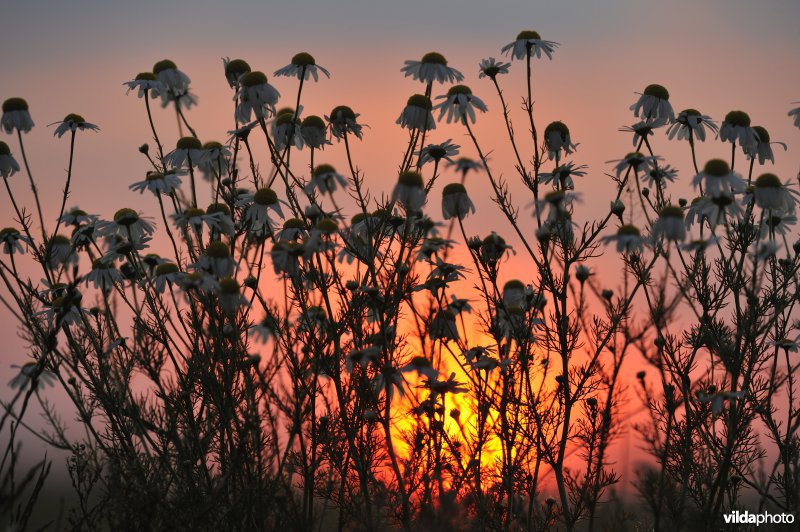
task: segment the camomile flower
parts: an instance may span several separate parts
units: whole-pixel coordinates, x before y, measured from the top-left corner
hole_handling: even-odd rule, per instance
[[[534,202],[535,209],[534,216],[543,210],[548,208],[548,221],[553,222],[559,221],[569,215],[573,203],[580,201],[580,194],[575,192],[560,190],[551,190]]]
[[[96,215],[87,214],[85,211],[77,207],[73,207],[68,210],[60,217],[59,221],[64,224],[78,226],[95,222],[97,219]]]
[[[327,137],[327,128],[323,119],[315,115],[311,115],[302,120],[300,127],[300,133],[306,145],[315,149],[324,149],[325,144],[331,144]]]
[[[81,115],[70,113],[60,122],[56,122],[58,125],[54,132],[54,136],[62,137],[64,133],[70,131],[74,133],[78,130],[83,131],[89,129],[89,130],[98,131],[99,127],[93,124],[86,122]]]
[[[435,52],[431,52],[424,55],[420,61],[406,60],[405,65],[401,70],[407,78],[411,75],[414,80],[418,80],[427,84],[436,81],[443,84],[447,82],[451,83],[463,81],[463,76],[461,72],[453,68],[448,66],[447,61],[442,54]]]
[[[232,155],[230,149],[219,142],[215,141],[208,141],[202,144],[202,154],[199,161],[197,162],[197,166],[206,180],[212,180],[216,178],[220,178],[228,173],[230,159]]]
[[[560,188],[569,190],[574,188],[573,176],[578,177],[582,177],[586,175],[585,169],[589,167],[585,165],[576,165],[572,162],[568,162],[554,168],[550,173],[541,173],[538,178],[542,184],[551,184]]]
[[[350,107],[341,105],[334,108],[329,115],[325,115],[325,119],[330,124],[331,134],[338,139],[343,139],[347,133],[351,133],[362,140],[362,125],[357,123],[357,118],[361,115],[354,112]]]
[[[793,109],[788,112],[788,116],[793,117],[794,121],[794,126],[800,128],[800,107],[796,107],[798,108]],[[792,102],[795,104],[800,103],[800,102]]]
[[[668,165],[653,166],[649,171],[650,172],[640,174],[642,181],[651,187],[660,187],[665,188],[667,182],[674,182],[677,176],[677,170]]]
[[[562,121],[555,121],[548,124],[544,131],[544,139],[545,145],[548,151],[548,158],[555,159],[563,149],[565,155],[572,154],[577,147],[571,140],[569,128]]]
[[[768,160],[774,164],[774,154],[771,145],[776,144],[783,147],[784,151],[788,150],[785,143],[774,141],[770,143],[770,136],[767,130],[761,126],[754,126],[753,129],[757,137],[757,143],[742,147],[749,160],[757,157],[760,165],[762,165]]]
[[[44,316],[49,323],[51,328],[57,325],[73,325],[81,321],[82,313],[86,311],[79,306],[82,296],[76,289],[68,290],[67,289],[64,295],[54,297],[47,308],[37,314]]]
[[[251,71],[250,65],[245,61],[241,59],[235,59],[231,60],[228,58],[222,58],[223,63],[226,80],[227,80],[231,88],[238,88],[240,78]]]
[[[115,213],[112,221],[100,222],[99,229],[102,236],[109,237],[117,236],[127,239],[134,243],[143,243],[146,238],[153,234],[154,230],[154,226],[151,222],[144,218],[135,210],[128,208],[122,208]]]
[[[726,225],[728,218],[739,219],[745,214],[741,205],[732,192],[722,192],[716,196],[704,199],[699,203],[699,207],[702,208],[702,219],[705,219],[712,230],[721,223]]]
[[[671,205],[667,205],[660,210],[658,218],[654,224],[652,230],[653,236],[657,238],[663,236],[668,240],[673,241],[681,241],[685,240],[686,234],[686,227],[684,222],[683,211],[680,206]]]
[[[203,216],[203,221],[209,228],[212,234],[212,238],[224,234],[230,236],[234,234],[235,228],[231,215],[230,207],[224,203],[212,203],[207,207],[205,216]]]
[[[306,193],[311,194],[314,190],[318,190],[320,194],[333,193],[339,187],[344,189],[347,185],[347,181],[345,177],[337,172],[333,166],[328,164],[323,164],[315,167],[312,172],[310,181],[305,188]]]
[[[25,249],[22,244],[26,244],[26,246],[31,247],[32,245],[31,241],[18,230],[12,227],[7,227],[0,230],[0,244],[2,247],[4,254],[10,255],[16,253],[23,254],[25,253]]]
[[[278,233],[278,240],[298,240],[306,234],[306,224],[300,218],[289,218],[284,221],[283,228]]]
[[[133,80],[122,83],[128,87],[127,94],[132,90],[137,90],[137,98],[144,98],[148,94],[154,99],[159,96],[164,87],[153,72],[143,72],[138,74]]]
[[[444,219],[448,220],[452,218],[464,219],[471,213],[475,214],[475,208],[467,193],[466,189],[463,184],[457,183],[452,183],[445,186],[442,193],[442,210]]]
[[[448,168],[452,168],[458,172],[462,174],[462,178],[466,176],[468,172],[473,171],[478,171],[483,169],[483,165],[479,162],[467,157],[462,157],[453,162],[449,162],[447,165]]]
[[[177,265],[171,262],[164,262],[157,265],[154,271],[154,287],[157,293],[163,293],[168,288],[179,282],[182,273]]]
[[[189,90],[190,79],[185,73],[178,69],[175,63],[168,59],[156,62],[153,68],[153,73],[161,83],[163,90],[159,91],[162,99],[162,108],[173,102],[188,109],[197,103],[197,98]]]
[[[219,280],[217,294],[218,299],[223,311],[230,315],[234,314],[242,307],[247,305],[248,301],[241,292],[241,288],[239,283],[234,277],[226,277]]]
[[[87,286],[91,283],[95,288],[99,289],[103,292],[107,292],[114,288],[116,283],[123,281],[123,277],[113,264],[105,261],[103,258],[93,260],[91,271],[84,276],[84,280]]]
[[[777,235],[783,236],[791,233],[794,229],[797,222],[797,217],[793,214],[772,214],[764,218],[764,220],[759,227],[762,238],[773,238]]]
[[[18,163],[12,155],[9,146],[4,142],[0,141],[0,174],[3,178],[7,178],[20,170],[20,167]]]
[[[705,402],[710,403],[712,412],[715,416],[721,413],[724,407],[724,402],[739,399],[743,399],[747,395],[745,391],[739,390],[741,391],[733,392],[728,391],[717,393],[708,394],[701,392],[697,392],[697,399],[701,402]]]
[[[502,294],[503,296],[503,304],[507,309],[514,308],[518,308],[524,310],[527,306],[527,289],[525,285],[522,281],[514,279],[505,283]]]
[[[692,240],[680,246],[682,250],[694,253],[700,252],[704,251],[711,246],[715,245],[718,241],[717,237],[712,236],[708,238]]]
[[[400,202],[408,211],[419,211],[426,201],[426,195],[423,178],[420,174],[414,171],[402,172],[399,177],[392,194],[392,200]]]
[[[448,91],[446,95],[437,96],[437,99],[445,100],[434,108],[441,110],[438,119],[440,122],[446,113],[447,117],[447,124],[455,120],[460,121],[467,118],[474,124],[476,120],[475,108],[483,112],[487,112],[487,108],[483,101],[473,94],[470,88],[464,85],[454,85]]]
[[[429,336],[431,340],[439,340],[446,341],[453,340],[457,341],[460,337],[456,323],[456,314],[448,309],[441,309],[436,314],[430,324],[429,331]]]
[[[656,122],[653,120],[649,119],[647,120],[641,121],[631,126],[625,126],[619,129],[619,131],[633,133],[632,144],[635,148],[642,141],[647,141],[647,137],[654,135],[654,129],[663,125]]]
[[[304,142],[301,132],[301,122],[299,118],[295,117],[295,113],[294,109],[288,108],[279,111],[276,116],[271,125],[271,130],[275,147],[278,150],[282,150],[290,145],[302,150]]]
[[[710,116],[702,114],[696,109],[689,108],[680,112],[668,129],[667,134],[669,139],[677,138],[677,140],[688,140],[691,138],[705,141],[706,137],[706,127],[717,135],[719,128]]]
[[[509,250],[514,253],[512,246],[508,245],[504,239],[493,231],[482,240],[477,239],[475,247],[472,249],[477,249],[482,260],[491,265],[496,265],[506,254]]]
[[[789,338],[785,337],[781,337],[768,342],[768,345],[782,349],[788,354],[790,352],[797,352],[800,348],[797,339],[793,340]]]
[[[776,175],[771,173],[764,173],[755,180],[753,187],[753,194],[756,204],[763,209],[773,211],[777,213],[793,213],[800,197],[800,193],[790,188],[789,185],[784,185]]]
[[[280,93],[271,85],[267,82],[267,77],[263,72],[257,71],[252,71],[242,75],[239,79],[238,106],[237,104],[236,115],[240,122],[246,123],[250,122],[251,114],[254,114],[257,120],[262,120],[276,113],[275,105],[278,101],[280,97]]]
[[[526,59],[528,55],[534,57],[541,58],[543,52],[551,61],[554,50],[560,44],[550,41],[542,40],[538,32],[530,30],[526,30],[519,33],[515,41],[503,47],[500,51],[504,54],[510,54],[510,58],[519,60]]]
[[[23,98],[13,97],[5,100],[2,105],[2,118],[0,118],[0,123],[7,134],[10,134],[15,130],[26,133],[30,131],[34,126],[27,103]]]
[[[449,139],[444,142],[437,144],[430,144],[415,154],[420,156],[421,165],[424,165],[429,162],[439,163],[442,159],[448,161],[448,164],[455,164],[452,157],[459,153],[460,146],[452,143],[452,139]]]
[[[176,148],[164,156],[164,164],[171,167],[177,168],[197,166],[202,160],[204,155],[203,146],[200,140],[195,137],[187,136],[179,139],[176,144]]]
[[[425,376],[429,379],[435,379],[438,377],[439,373],[433,366],[430,360],[423,356],[415,356],[404,366],[399,370],[404,373],[415,371],[419,376]]]
[[[730,195],[732,191],[734,193],[744,192],[746,188],[745,183],[737,172],[732,172],[727,162],[721,159],[712,159],[707,162],[702,170],[693,178],[692,183],[694,186],[703,185],[706,194],[712,198],[715,198],[722,194]]]
[[[617,252],[622,253],[639,253],[643,252],[644,246],[644,240],[639,230],[635,225],[627,224],[619,227],[616,234],[608,236],[602,238],[602,241],[607,244],[615,241]]]
[[[206,247],[204,252],[193,266],[197,269],[204,271],[218,278],[227,277],[232,276],[236,267],[236,263],[230,252],[230,246],[224,242],[217,240],[209,243]]]
[[[749,148],[758,144],[758,140],[757,134],[754,129],[750,126],[751,120],[748,114],[742,111],[730,111],[725,117],[720,128],[719,137],[723,142],[729,141],[734,144],[737,143],[744,148]]]
[[[490,57],[487,59],[482,59],[479,64],[479,78],[483,78],[487,77],[495,81],[497,74],[507,74],[511,65],[510,63],[497,62],[494,57]]]
[[[55,235],[48,241],[45,252],[45,257],[50,268],[56,268],[63,265],[77,264],[78,257],[75,253],[70,239],[63,235]]]
[[[315,83],[319,78],[319,72],[322,72],[326,77],[330,78],[330,74],[328,70],[316,64],[314,57],[310,54],[306,52],[302,52],[293,56],[290,64],[274,72],[274,76],[280,76],[295,77],[306,80],[313,76]]]
[[[267,227],[272,232],[274,223],[269,213],[277,214],[281,219],[284,217],[277,194],[271,188],[261,188],[249,197],[250,204],[248,206],[244,218],[251,226],[257,229]]]
[[[624,159],[608,161],[610,163],[616,163],[615,168],[616,175],[618,179],[622,178],[624,174],[631,170],[640,175],[648,175],[654,169],[661,158],[658,156],[646,156],[639,152],[631,152],[626,155]]]
[[[181,186],[181,181],[176,171],[167,172],[166,174],[159,172],[151,171],[146,174],[145,180],[136,182],[129,186],[130,189],[142,193],[146,190],[157,196],[158,194],[170,195]]]
[[[274,270],[276,275],[286,275],[290,277],[294,277],[300,273],[300,258],[304,256],[305,251],[302,244],[295,241],[278,240],[273,246],[270,252],[270,256],[272,261]]]
[[[430,98],[420,94],[415,94],[409,98],[405,107],[396,122],[402,127],[411,130],[429,131],[436,128],[436,123],[431,112],[432,104]]]
[[[19,369],[18,374],[7,384],[13,389],[22,389],[32,384],[38,391],[45,386],[54,386],[56,378],[52,372],[43,368],[40,362],[30,361],[21,366],[17,365],[11,365],[12,368]]]
[[[643,93],[640,94],[640,98],[629,108],[634,112],[634,116],[653,122],[654,126],[660,126],[675,120],[674,112],[669,100],[669,93],[666,88],[661,85],[655,84],[651,84],[646,87]]]
[[[233,145],[237,141],[246,142],[251,132],[255,127],[259,125],[259,121],[253,121],[242,125],[237,129],[226,131],[229,136],[227,143],[229,145]]]

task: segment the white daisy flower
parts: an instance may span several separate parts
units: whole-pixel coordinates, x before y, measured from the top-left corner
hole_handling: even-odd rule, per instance
[[[607,244],[612,242],[616,243],[617,252],[622,253],[634,253],[638,254],[643,252],[644,246],[644,240],[638,228],[631,224],[627,224],[619,227],[615,235],[603,237],[602,241]]]
[[[9,134],[15,130],[26,133],[30,131],[34,126],[34,122],[32,121],[27,102],[23,99],[18,97],[12,97],[4,101],[2,105],[2,117],[0,121],[5,132]]]
[[[444,219],[448,220],[452,218],[464,219],[471,213],[475,214],[475,207],[468,195],[466,189],[462,183],[452,183],[445,186],[442,193],[442,211]]]
[[[256,229],[268,228],[271,233],[275,224],[270,216],[270,212],[276,214],[282,219],[284,217],[277,194],[271,188],[261,188],[248,197],[248,202],[253,202],[248,205],[244,218],[247,223],[252,227]]]
[[[198,234],[202,233],[202,227],[204,222],[205,210],[197,207],[188,207],[180,212],[174,213],[171,216],[176,227],[180,229],[192,229]]]
[[[224,242],[217,240],[209,243],[206,247],[204,252],[193,266],[198,270],[202,270],[218,278],[229,277],[233,275],[236,265],[236,263],[230,252],[230,246]]]
[[[183,273],[177,277],[179,286],[186,292],[197,290],[203,292],[212,292],[218,288],[218,284],[215,278],[203,271],[193,271],[195,272]]]
[[[436,128],[436,123],[431,112],[432,106],[431,100],[426,96],[419,94],[415,94],[409,98],[404,109],[395,123],[406,129],[412,130],[429,131]]]
[[[424,181],[421,175],[413,170],[400,174],[392,194],[392,200],[400,202],[408,211],[419,211],[426,201],[426,194],[424,186]]]
[[[447,82],[452,83],[463,80],[463,76],[461,72],[448,66],[447,61],[443,55],[436,52],[431,52],[424,55],[420,61],[406,60],[405,65],[401,70],[405,75],[405,77],[412,76],[413,80],[418,80],[424,83],[432,83],[436,81],[443,84]]]
[[[48,265],[54,269],[63,265],[77,264],[78,260],[78,256],[74,251],[71,240],[65,236],[61,235],[55,235],[48,243],[45,255]]]
[[[135,244],[142,244],[154,231],[154,226],[151,222],[144,218],[135,210],[128,208],[122,208],[115,213],[112,221],[100,222],[98,226],[101,235],[107,237],[119,236],[124,239],[128,239]]]
[[[246,142],[251,132],[255,127],[259,125],[258,121],[253,121],[242,125],[237,129],[226,131],[230,136],[227,142],[228,145],[232,145],[238,140],[244,142]]]
[[[175,63],[170,60],[166,59],[156,63],[153,68],[153,73],[161,83],[163,90],[159,91],[162,99],[162,108],[173,102],[188,109],[197,103],[197,98],[189,91],[190,78],[183,72],[178,69]]]
[[[271,85],[267,82],[267,77],[263,72],[257,71],[253,71],[242,75],[239,79],[239,84],[238,103],[236,111],[236,115],[239,121],[245,123],[250,122],[251,114],[255,115],[256,119],[261,120],[275,114],[275,105],[278,101],[280,97],[280,93]]]
[[[293,56],[290,64],[274,72],[274,76],[280,76],[295,77],[306,80],[313,76],[315,83],[319,78],[319,72],[322,72],[326,77],[330,78],[330,74],[328,70],[316,64],[314,57],[310,54],[306,52],[302,52]]]
[[[522,281],[514,279],[505,283],[502,294],[503,294],[503,303],[506,309],[510,309],[514,308],[523,310],[527,308],[527,289],[525,285]]]
[[[776,175],[771,173],[764,173],[755,180],[753,188],[753,193],[756,204],[763,209],[773,211],[777,214],[784,213],[793,213],[800,197],[800,193],[790,188],[788,184],[784,185]]]
[[[521,60],[527,58],[528,54],[533,57],[541,58],[543,52],[551,61],[554,50],[560,44],[550,41],[542,40],[538,32],[530,30],[526,30],[519,33],[515,41],[505,46],[500,51],[506,55],[510,52],[510,58]]]
[[[333,193],[339,187],[344,189],[347,185],[347,181],[345,177],[337,172],[334,167],[328,164],[323,164],[315,167],[311,174],[311,178],[305,189],[306,193],[311,194],[314,190],[318,190],[320,194]]]
[[[283,227],[277,236],[279,240],[298,240],[306,234],[306,226],[302,219],[296,218],[290,218],[284,221]]]
[[[560,188],[568,190],[574,189],[574,185],[573,176],[582,177],[586,175],[585,169],[589,168],[585,165],[576,165],[572,162],[568,162],[554,168],[550,173],[541,173],[538,178],[542,184],[551,184]]]
[[[88,214],[83,210],[77,207],[73,207],[68,210],[60,217],[59,221],[66,225],[73,225],[77,226],[92,223],[97,220],[97,216]]]
[[[712,230],[720,223],[727,224],[728,218],[741,219],[744,214],[744,212],[740,203],[731,192],[722,192],[717,196],[703,199],[699,204],[699,208],[703,209],[701,219],[705,219]]]
[[[229,162],[232,155],[228,147],[216,141],[209,141],[202,144],[202,154],[199,161],[197,162],[197,166],[206,180],[215,180],[223,176],[227,175],[229,168]]]
[[[758,138],[753,128],[750,126],[751,120],[748,114],[742,111],[731,111],[726,116],[722,123],[719,133],[719,138],[724,142],[729,141],[734,144],[737,143],[744,148],[749,148],[757,144]]]
[[[327,128],[323,119],[315,115],[311,115],[302,120],[300,127],[300,133],[304,141],[310,148],[319,149],[324,149],[325,144],[331,144],[327,137]]]
[[[223,61],[225,76],[231,88],[238,88],[240,77],[252,71],[250,65],[245,61],[241,59],[235,59],[231,60],[228,58],[222,58]]]
[[[7,178],[20,170],[20,167],[18,163],[12,155],[9,146],[4,142],[0,141],[0,174],[3,178]]]
[[[477,171],[483,169],[483,165],[479,162],[467,157],[462,157],[454,162],[449,162],[447,165],[448,168],[453,168],[464,176],[470,171]]]
[[[563,190],[553,190],[548,192],[537,200],[535,204],[534,216],[543,210],[548,208],[548,221],[553,222],[559,221],[569,214],[573,203],[580,200],[580,194]]]
[[[680,206],[668,205],[660,210],[658,218],[654,224],[652,230],[653,236],[657,238],[663,236],[668,240],[673,241],[681,241],[685,240],[686,234],[686,227],[684,223],[683,212]]]
[[[300,259],[305,253],[303,245],[295,241],[280,240],[274,244],[270,252],[270,255],[276,275],[286,275],[290,277],[294,277],[300,273]]]
[[[797,222],[797,217],[793,214],[771,214],[773,215],[766,216],[763,222],[759,227],[762,238],[773,238],[777,235],[782,236],[791,234]]]
[[[20,233],[16,228],[11,227],[7,227],[0,230],[0,244],[2,247],[4,254],[13,254],[15,253],[24,254],[26,249],[22,246],[23,243],[30,247],[32,246],[31,241],[25,236]]]
[[[86,122],[81,115],[70,113],[65,117],[63,121],[54,123],[49,125],[59,124],[58,125],[54,132],[54,136],[62,137],[66,132],[70,131],[74,133],[78,130],[83,131],[87,129],[95,131],[99,131],[99,127],[93,124]]]
[[[438,378],[439,373],[432,365],[431,361],[427,358],[423,356],[415,356],[404,366],[399,370],[404,373],[415,371],[419,376],[425,376],[429,379],[434,379]]]
[[[657,156],[646,156],[639,152],[631,152],[626,155],[624,159],[608,161],[610,163],[616,163],[615,170],[617,178],[621,179],[625,173],[631,170],[640,175],[648,175],[656,166],[661,157]]]
[[[794,126],[800,128],[800,107],[796,107],[798,108],[793,109],[788,112],[788,116],[793,117],[794,121]],[[795,104],[799,102],[794,102]]]
[[[276,116],[271,125],[271,131],[275,148],[281,151],[290,145],[302,150],[304,144],[304,140],[301,133],[301,123],[300,119],[295,117],[295,109],[287,108],[277,112]]]
[[[774,141],[770,143],[770,136],[767,130],[761,126],[754,126],[753,129],[757,137],[757,143],[742,147],[749,160],[757,157],[760,165],[763,165],[768,159],[771,163],[775,163],[773,151],[770,145],[775,144],[783,147],[784,151],[788,149],[785,143]]]
[[[103,292],[107,292],[114,288],[116,283],[123,281],[123,277],[116,268],[113,263],[109,263],[100,258],[93,261],[91,271],[84,276],[84,280],[87,286],[91,283],[95,288],[99,289]]]
[[[438,340],[447,341],[452,340],[456,341],[460,338],[456,322],[456,315],[452,311],[445,309],[441,309],[436,314],[430,324],[429,331],[429,336],[431,340]]]
[[[654,166],[646,173],[642,173],[640,174],[642,181],[651,187],[658,187],[665,188],[668,181],[669,182],[674,182],[677,176],[678,171],[669,165],[664,165],[662,166]]]
[[[251,327],[250,334],[262,343],[265,343],[272,338],[277,338],[280,330],[280,328],[274,316],[268,313],[261,321]]]
[[[692,183],[694,186],[703,185],[706,194],[712,198],[715,198],[722,194],[740,193],[745,191],[746,185],[739,174],[731,170],[727,162],[721,159],[712,159],[707,162],[702,171],[693,178]]]
[[[702,114],[696,109],[689,108],[680,112],[677,117],[667,130],[667,135],[670,140],[677,137],[678,140],[687,140],[691,138],[697,139],[704,142],[706,138],[706,128],[717,134],[719,129],[715,122],[707,115]]]
[[[451,158],[459,153],[460,146],[452,143],[452,139],[449,139],[444,142],[437,144],[430,144],[416,153],[420,158],[421,165],[424,165],[429,162],[439,162],[443,159],[448,161],[448,165],[456,164]]]
[[[145,98],[148,93],[153,100],[160,95],[164,87],[153,72],[141,72],[133,80],[122,83],[128,87],[127,94],[132,90],[137,90],[137,98]]]
[[[154,272],[154,287],[157,293],[163,293],[167,287],[170,287],[179,282],[181,276],[181,272],[177,265],[171,262],[164,262],[157,265]]]
[[[248,301],[241,292],[241,288],[238,281],[234,278],[230,277],[226,277],[219,280],[219,285],[217,293],[220,305],[225,313],[233,316],[243,306],[247,305]]]
[[[565,155],[572,154],[577,147],[571,140],[569,128],[562,121],[553,121],[544,129],[544,137],[545,145],[548,151],[548,157],[553,160],[558,156],[560,151],[563,150]]]
[[[650,118],[639,122],[630,126],[625,126],[619,129],[619,131],[633,133],[632,144],[635,148],[640,142],[647,140],[647,137],[654,135],[654,129],[663,126]]]
[[[669,93],[666,88],[661,85],[655,84],[651,84],[646,87],[643,93],[640,94],[640,98],[629,108],[634,112],[634,116],[651,121],[656,126],[660,126],[675,120],[674,112],[669,100]]]
[[[483,101],[473,94],[470,88],[464,85],[454,85],[448,91],[446,95],[437,96],[437,99],[445,100],[434,108],[441,110],[438,119],[440,122],[446,113],[447,117],[447,123],[454,121],[460,121],[467,118],[474,124],[476,120],[475,108],[483,112],[487,112],[487,108]]]
[[[176,171],[169,172],[165,174],[158,172],[151,171],[146,174],[145,180],[136,182],[129,186],[130,189],[142,193],[147,190],[156,195],[162,194],[167,195],[171,194],[181,186],[181,181]]]
[[[479,78],[489,77],[490,79],[495,80],[498,74],[507,74],[511,65],[510,63],[497,62],[494,57],[489,57],[491,58],[481,60],[479,64]]]
[[[213,237],[223,234],[230,236],[234,234],[235,230],[234,222],[231,217],[231,212],[229,206],[224,203],[212,203],[206,208],[206,213],[203,217],[203,221],[209,228]]]
[[[49,307],[36,314],[44,316],[49,323],[49,327],[53,328],[57,323],[61,325],[73,325],[81,321],[82,313],[86,310],[79,306],[82,296],[75,288],[70,293],[69,289],[65,294],[54,298],[50,303]]]
[[[705,239],[700,239],[692,240],[686,243],[681,245],[682,250],[694,253],[701,252],[705,251],[707,248],[716,244],[718,240],[714,235],[710,237]]]
[[[22,389],[29,386],[31,382],[38,391],[45,386],[54,386],[56,378],[54,374],[48,370],[42,368],[39,362],[34,361],[30,361],[21,366],[17,365],[11,365],[12,368],[19,369],[18,374],[7,384],[13,389]]]
[[[329,115],[325,115],[325,120],[329,122],[332,135],[341,140],[346,133],[351,133],[362,140],[362,125],[357,123],[357,118],[361,115],[354,112],[350,107],[341,105],[334,108]]]
[[[176,148],[164,156],[164,165],[179,169],[184,167],[188,168],[193,166],[197,166],[202,160],[204,155],[203,146],[200,140],[195,137],[187,136],[179,139],[176,144]]]
[[[481,259],[490,265],[494,265],[505,256],[506,252],[510,250],[513,252],[512,246],[508,245],[504,239],[493,231],[482,240],[478,240],[478,246],[476,246],[479,250]]]

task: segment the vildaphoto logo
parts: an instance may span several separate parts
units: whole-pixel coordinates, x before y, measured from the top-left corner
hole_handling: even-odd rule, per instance
[[[726,524],[754,524],[757,526],[764,524],[792,524],[796,521],[793,513],[779,513],[773,514],[766,511],[759,513],[752,513],[748,511],[740,511],[736,510],[722,515]]]

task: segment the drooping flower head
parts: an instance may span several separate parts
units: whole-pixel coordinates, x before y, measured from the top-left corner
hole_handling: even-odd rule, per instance
[[[659,217],[653,225],[653,236],[657,238],[663,235],[667,240],[674,241],[683,241],[686,236],[686,228],[684,221],[683,211],[680,206],[668,205],[659,210]]]
[[[16,130],[20,132],[26,133],[30,131],[34,125],[29,112],[29,108],[27,103],[23,98],[13,97],[5,100],[2,105],[2,117],[0,121],[5,132],[9,134]]]
[[[280,93],[273,86],[268,83],[267,77],[263,72],[257,71],[251,71],[240,76],[238,82],[240,86],[238,96],[239,101],[236,112],[238,120],[245,123],[249,122],[253,113],[258,120],[262,120],[270,116],[275,114],[275,106],[280,97]]]
[[[312,172],[311,179],[305,190],[309,194],[316,190],[323,194],[328,193],[332,193],[338,188],[344,188],[348,185],[346,178],[337,172],[333,166],[328,164],[322,164],[315,167]]]
[[[162,99],[162,108],[173,102],[188,109],[193,105],[197,103],[197,99],[190,91],[189,87],[190,83],[190,79],[185,73],[178,69],[175,63],[167,58],[154,64],[152,71],[164,89],[159,91]]]
[[[779,178],[774,174],[770,173],[764,173],[755,180],[753,187],[753,193],[756,204],[763,209],[770,210],[777,214],[785,213],[786,214],[794,213],[798,200],[799,193],[783,184]]]
[[[408,171],[400,174],[398,181],[393,191],[392,200],[400,202],[408,211],[419,211],[425,202],[426,196],[423,177],[417,172],[413,171]]]
[[[719,129],[715,122],[707,115],[701,114],[697,109],[689,108],[680,112],[675,120],[669,127],[667,131],[668,137],[671,141],[675,136],[679,140],[697,139],[701,141],[706,141],[706,128],[717,134]]]
[[[324,149],[325,144],[331,144],[327,137],[327,128],[325,122],[321,117],[314,115],[310,115],[302,120],[300,127],[300,133],[306,145],[315,149]]]
[[[635,226],[630,224],[626,224],[619,227],[615,235],[608,236],[603,238],[603,242],[607,243],[616,242],[616,247],[618,253],[641,253],[643,250],[644,240],[639,229]]]
[[[0,141],[0,174],[3,178],[7,178],[20,170],[20,167],[18,163],[11,154],[9,146],[4,142]]]
[[[675,120],[673,108],[669,102],[670,95],[666,88],[658,84],[652,84],[647,86],[636,102],[630,107],[636,117],[640,117],[645,120],[652,121],[654,126],[661,126]]]
[[[362,138],[362,125],[358,124],[357,119],[360,115],[356,113],[348,106],[341,105],[334,108],[328,117],[326,114],[325,119],[329,122],[332,135],[339,139],[343,139],[345,134],[352,133],[360,139]]]
[[[251,72],[251,67],[244,59],[235,59],[231,60],[228,58],[223,58],[224,71],[227,82],[228,81],[230,88],[237,88],[239,84],[239,79],[245,74]]]
[[[444,219],[448,220],[452,218],[456,218],[462,220],[467,217],[470,213],[475,213],[475,208],[467,193],[466,189],[462,183],[452,183],[445,186],[442,193],[442,210]]]
[[[326,77],[330,78],[330,74],[328,70],[316,64],[314,57],[310,54],[306,52],[301,52],[293,56],[290,64],[274,72],[274,76],[282,76],[295,77],[306,80],[313,76],[315,83],[319,78],[319,72],[322,72]]]
[[[164,87],[155,74],[151,72],[141,72],[132,80],[122,84],[128,87],[128,93],[132,90],[137,90],[137,98],[144,98],[148,93],[153,99],[159,96]]]
[[[83,131],[89,129],[89,130],[98,131],[99,127],[93,124],[86,122],[84,118],[81,115],[70,113],[61,122],[57,122],[58,125],[54,132],[54,136],[62,137],[66,132],[70,131],[73,133],[79,130]]]
[[[753,146],[757,145],[758,139],[756,132],[751,126],[751,120],[748,114],[742,111],[735,110],[728,112],[720,127],[719,136],[723,142],[728,141],[732,143],[737,143],[745,149],[749,149]]]
[[[527,58],[528,56],[532,57],[541,58],[543,53],[551,60],[555,48],[559,46],[557,42],[543,40],[537,31],[529,30],[524,30],[518,34],[516,40],[500,49],[503,54],[509,54],[512,59],[522,60]]]
[[[753,126],[753,130],[757,138],[757,143],[742,147],[749,160],[757,157],[759,165],[763,165],[767,160],[774,164],[774,155],[771,145],[775,144],[782,146],[785,151],[787,150],[787,145],[781,142],[771,141],[770,135],[764,127],[760,126]]]
[[[431,112],[432,108],[432,103],[429,97],[419,94],[415,94],[409,98],[405,107],[396,123],[402,127],[411,130],[429,131],[436,128],[436,123]]]
[[[474,124],[476,120],[475,108],[482,112],[486,112],[487,108],[483,101],[472,93],[471,89],[465,85],[454,85],[448,91],[446,95],[437,96],[437,99],[443,99],[444,101],[435,107],[441,111],[438,118],[440,122],[445,115],[447,116],[447,123],[454,121],[461,121],[468,118]]]
[[[406,77],[412,76],[413,80],[418,80],[427,84],[436,81],[442,84],[447,82],[451,83],[463,81],[463,75],[460,71],[448,66],[448,62],[442,54],[435,52],[429,52],[423,56],[420,61],[406,60],[405,65],[401,70]]]
[[[571,154],[578,147],[571,140],[569,128],[562,121],[555,121],[548,124],[544,131],[544,139],[545,145],[548,151],[548,155],[550,159],[555,159],[563,149],[565,155]]]
[[[187,136],[179,139],[176,144],[176,148],[165,156],[163,161],[167,166],[178,169],[185,167],[187,168],[196,166],[202,161],[204,153],[203,150],[203,145],[200,140],[195,137]]]
[[[740,193],[745,191],[746,185],[739,175],[731,170],[727,162],[721,159],[711,159],[705,165],[702,171],[695,176],[692,182],[694,186],[698,186],[702,185],[706,194],[712,198],[716,198],[724,194],[729,196],[733,193]]]

